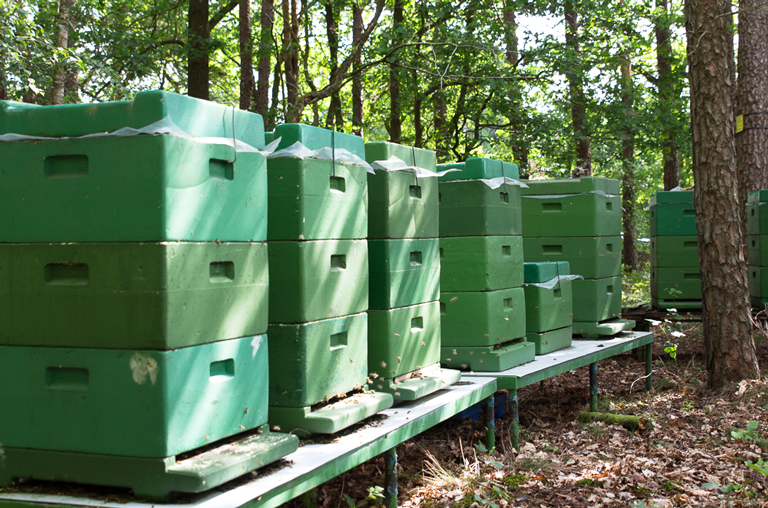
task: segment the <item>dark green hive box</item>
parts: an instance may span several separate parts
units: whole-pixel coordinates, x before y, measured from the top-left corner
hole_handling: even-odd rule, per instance
[[[615,276],[621,274],[621,236],[590,236],[588,237],[523,237],[524,257],[526,261],[568,261],[570,268],[570,273],[581,275],[586,278],[599,278]]]
[[[522,236],[476,236],[474,237],[449,237],[440,239],[441,290],[455,292],[496,290],[523,286],[523,259]]]
[[[239,152],[235,163],[233,148],[224,145],[198,142],[171,135],[112,137],[10,142],[0,143],[0,157],[3,167],[0,177],[0,237],[6,242],[25,242],[196,241],[262,241],[266,239],[267,171],[264,156],[253,152]]]
[[[0,344],[32,346],[166,350],[263,333],[267,330],[268,260],[267,245],[262,243],[71,243],[67,244],[0,244],[0,323]]]
[[[754,266],[768,266],[768,236],[764,235],[748,235],[748,255],[749,265]]]
[[[753,235],[761,235],[768,234],[768,202],[751,202],[747,204],[747,216],[748,234]]]
[[[658,236],[651,238],[651,265],[656,267],[663,268],[695,266],[699,266],[698,245],[697,236]]]
[[[548,194],[527,192],[523,189],[522,205],[523,237],[575,237],[598,236],[615,236],[621,232],[621,201],[619,196],[615,194],[591,193],[563,194]],[[536,188],[536,181],[531,181],[528,185]],[[543,190],[537,187],[537,191]]]
[[[413,171],[392,171],[376,170],[374,174],[368,174],[369,209],[368,239],[434,238],[438,237],[438,185],[436,177],[418,178]],[[435,171],[435,152],[387,142],[365,143],[366,161],[371,163],[396,156],[407,164]]]
[[[548,195],[575,194],[595,192],[603,192],[607,194],[616,195],[620,194],[620,184],[618,180],[604,177],[582,177],[580,178],[552,179],[531,180],[525,181],[529,188],[523,189],[523,195]]]
[[[468,158],[466,162],[437,165],[437,171],[444,171],[450,169],[457,169],[461,170],[448,173],[440,177],[440,181],[466,180],[483,179],[490,179],[504,176],[508,178],[519,179],[519,170],[516,164],[492,159],[482,158]]]
[[[269,190],[269,217],[268,240],[301,240],[358,239],[366,237],[368,228],[368,206],[367,173],[364,167],[352,164],[333,163],[329,161],[310,158],[272,158],[268,160]]]
[[[748,203],[755,203],[768,202],[768,189],[760,189],[762,190],[752,191],[748,193]]]
[[[684,203],[693,203],[693,190],[689,191],[659,191],[651,196],[650,205],[657,204]]]
[[[367,241],[363,240],[324,240],[300,242],[283,241],[269,242],[270,285],[269,290],[269,323],[305,323],[362,312],[368,309],[369,274]]]
[[[0,391],[0,437],[4,446],[22,448],[137,457],[168,457],[203,446],[267,422],[268,357],[267,338],[262,335],[167,351],[0,346],[0,386],[13,388]]]
[[[440,303],[435,301],[412,306],[383,310],[368,310],[368,372],[374,373],[380,378],[389,380],[440,362]],[[376,379],[372,378],[373,388],[378,390]]]
[[[606,278],[577,280],[572,281],[572,289],[575,296],[573,303],[573,322],[589,322],[594,323],[615,318],[621,316],[622,290],[620,276]]]
[[[527,284],[524,286],[526,311],[526,332],[544,332],[572,325],[573,302],[572,281],[568,280],[558,281],[553,288],[546,288],[533,285],[531,283],[545,283],[560,275],[568,275],[568,263],[532,263],[526,262],[525,267]]]
[[[440,292],[440,274],[439,239],[382,240],[368,240],[370,274],[369,309],[388,309],[419,304],[438,300]]]
[[[515,185],[502,185],[494,190],[479,180],[439,182],[439,229],[440,237],[506,235],[521,235],[522,229],[520,187]]]
[[[698,264],[694,266],[682,267],[651,267],[651,295],[653,298],[669,300],[700,300],[702,297],[700,268]]]
[[[751,297],[764,299],[768,297],[768,268],[757,266],[749,266],[749,288]]]
[[[545,355],[549,353],[570,347],[572,344],[573,328],[571,325],[561,328],[544,332],[527,332],[526,337],[527,341],[535,345],[536,355]]]
[[[697,231],[695,209],[693,203],[663,203],[661,204],[651,204],[650,209],[650,232],[651,236],[697,236]]]
[[[442,346],[449,347],[463,346],[467,347],[484,346],[495,346],[525,336],[526,327],[525,320],[525,301],[523,287],[483,292],[441,292],[441,336]]]
[[[520,338],[509,342],[495,346],[459,347],[441,347],[441,362],[443,366],[476,372],[500,372],[534,360],[535,356],[535,345],[524,338]]]
[[[691,300],[683,300],[667,298],[657,298],[651,297],[651,306],[656,309],[666,310],[670,309],[683,310],[683,309],[687,310],[702,309],[702,303],[701,299]]]
[[[526,261],[524,264],[524,283],[546,283],[561,275],[570,275],[570,267],[569,262],[565,261],[555,262],[530,262]]]
[[[365,158],[365,144],[362,137],[333,131],[319,127],[301,124],[282,124],[275,127],[273,135],[273,139],[281,138],[278,149],[283,149],[289,147],[297,142],[299,142],[307,148],[313,150],[335,147],[335,149],[345,149],[364,160]]]

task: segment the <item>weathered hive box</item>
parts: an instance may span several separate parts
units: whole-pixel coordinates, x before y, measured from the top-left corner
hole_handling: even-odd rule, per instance
[[[569,263],[571,273],[581,275],[586,278],[599,278],[615,276],[621,274],[621,236],[598,236],[596,237],[524,237],[523,241],[524,257],[526,261],[542,261],[559,262],[564,261]]]
[[[438,300],[440,293],[440,277],[439,238],[426,239],[380,240],[368,240],[370,276],[369,309],[388,309],[409,306]]]
[[[685,267],[699,267],[698,244],[697,236],[657,236],[651,238],[651,266],[662,268]]]
[[[596,279],[572,280],[573,295],[578,295],[573,301],[574,334],[577,322],[589,322],[594,323],[620,317],[621,313],[621,276]]]
[[[0,344],[68,348],[104,348],[168,350],[263,333],[267,330],[268,260],[266,243],[89,243],[39,244],[0,244],[0,323]]]
[[[694,266],[682,267],[651,267],[651,295],[656,298],[672,301],[673,300],[701,300],[702,296],[701,284],[700,268],[698,264]]]
[[[525,278],[526,332],[545,332],[572,325],[573,297],[571,280],[559,280],[560,276],[569,275],[569,267],[567,262],[554,263],[550,262],[525,262]],[[542,285],[552,282],[557,281],[550,287]]]
[[[495,346],[525,336],[525,310],[524,291],[522,287],[494,291],[478,292],[441,292],[441,316],[442,328],[441,339],[443,347],[472,346]]]
[[[768,266],[768,235],[748,235],[748,261],[750,266]]]
[[[651,236],[696,236],[697,232],[695,210],[693,202],[693,191],[659,191],[651,197],[650,210],[650,228]]]
[[[368,216],[368,239],[434,238],[438,236],[439,213],[438,192],[438,181],[436,177],[418,177],[414,171],[388,171],[377,169],[374,174],[368,174],[369,209]],[[385,142],[365,143],[365,156],[367,162],[385,161],[395,156],[410,166],[421,168],[434,172],[436,168],[435,155],[434,151]]]
[[[32,106],[0,101],[0,134],[9,133],[45,138],[0,143],[0,159],[4,168],[0,175],[0,238],[7,242],[228,241],[261,241],[266,239],[267,173],[263,155],[240,147],[236,157],[232,142],[233,138],[256,149],[264,148],[263,122],[260,116],[200,100],[165,92],[154,91],[138,93],[134,101],[54,106]],[[167,130],[153,130],[154,134],[77,137],[114,132],[124,128],[142,129],[162,120]]]
[[[269,323],[305,323],[362,312],[368,309],[369,279],[368,249],[366,240],[319,240],[315,241],[282,241],[269,243],[269,263],[270,277],[269,298],[270,306]]]
[[[532,180],[527,182],[528,188],[522,188],[523,237],[567,237],[590,236],[615,236],[621,231],[621,206],[619,194],[619,185],[617,180],[599,177],[583,177],[578,179]]]
[[[492,159],[482,158],[468,158],[465,162],[457,163],[441,164],[437,166],[440,171],[444,171],[450,169],[456,169],[461,170],[447,173],[440,177],[440,181],[466,180],[483,179],[491,179],[501,177],[505,177],[515,179],[519,179],[519,170],[517,164]]]
[[[521,236],[473,236],[471,237],[449,237],[440,239],[440,257],[441,269],[440,282],[442,291],[456,292],[479,291],[488,291],[523,286],[523,242]]]
[[[543,332],[530,331],[526,333],[526,341],[535,345],[535,355],[545,355],[555,351],[561,350],[572,346],[573,326],[568,326]]]

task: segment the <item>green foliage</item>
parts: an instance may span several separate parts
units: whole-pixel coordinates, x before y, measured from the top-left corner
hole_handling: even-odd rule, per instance
[[[758,427],[758,421],[751,421],[746,424],[746,429],[733,428],[730,432],[730,436],[734,439],[740,440],[743,439],[749,441],[754,441],[758,440],[760,436],[757,431]]]

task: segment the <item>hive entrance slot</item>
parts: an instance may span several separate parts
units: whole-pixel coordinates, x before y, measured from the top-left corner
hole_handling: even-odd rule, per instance
[[[44,161],[44,173],[47,178],[63,178],[82,177],[87,175],[89,169],[88,165],[89,161],[87,155],[59,155],[46,157]]]

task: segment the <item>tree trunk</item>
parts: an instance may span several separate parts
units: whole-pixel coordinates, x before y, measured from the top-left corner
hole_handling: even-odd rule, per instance
[[[57,46],[62,53],[65,53],[68,46],[70,19],[70,10],[74,3],[74,0],[60,0],[59,13],[57,23],[56,36]],[[64,62],[64,57],[60,54],[57,59],[54,69],[51,103],[55,105],[59,105],[64,103],[65,91],[65,84],[67,72]]]
[[[735,123],[732,91],[735,84],[731,79],[729,59],[733,59],[733,35],[730,29],[730,0],[685,0],[685,11],[691,104],[694,192],[701,271],[703,326],[709,387],[718,388],[729,382],[758,377],[759,372],[751,330],[747,277],[747,264],[741,244],[743,234],[739,203],[734,133]]]
[[[527,148],[523,139],[524,129],[522,110],[522,96],[521,85],[516,81],[509,83],[509,98],[510,102],[509,115],[513,137],[511,148],[514,159],[518,162],[521,175],[527,171]],[[507,0],[504,9],[504,23],[506,50],[506,60],[516,72],[518,65],[518,38],[516,34],[517,25],[516,18],[516,0]]]
[[[272,35],[274,11],[274,0],[262,0],[260,20],[261,18],[259,51],[258,72],[258,79],[255,111],[266,118],[269,107],[269,82],[271,65],[272,45]]]
[[[298,83],[298,75],[299,71],[298,66],[293,65],[295,61],[294,56],[297,50],[298,40],[298,35],[293,33],[292,23],[291,0],[283,0],[282,4],[283,22],[283,38],[284,54],[283,61],[285,70],[284,74],[287,91],[287,109],[289,110],[297,103],[299,90]],[[294,9],[296,0],[292,0]],[[290,122],[294,119],[287,119],[285,120]]]
[[[445,90],[439,89],[432,95],[434,104],[434,119],[435,139],[434,144],[438,162],[447,162],[449,153],[447,146],[448,127],[447,122],[447,107],[445,99]]]
[[[565,39],[568,50],[570,62],[566,71],[566,77],[568,81],[571,101],[571,111],[573,131],[577,146],[577,157],[576,168],[573,177],[592,176],[590,137],[588,132],[586,108],[582,79],[582,68],[578,37],[578,16],[571,1],[566,1],[565,14],[566,35]]]
[[[66,103],[78,103],[82,102],[79,91],[79,72],[77,68],[73,68],[67,72],[64,84],[64,98]]]
[[[353,68],[354,76],[352,82],[352,121],[353,129],[352,133],[358,136],[363,136],[363,117],[362,76],[360,72],[360,68],[361,60],[360,55],[357,55],[353,62]],[[353,0],[352,11],[353,9],[353,46],[357,45],[361,41],[363,30],[362,8],[358,4],[356,0]]]
[[[325,14],[327,41],[329,48],[331,79],[338,73],[338,50],[339,46],[338,31],[338,25],[334,11],[333,0],[328,0],[325,5]],[[343,131],[343,124],[342,107],[340,94],[337,90],[331,97],[326,120],[326,127],[330,129],[334,127],[338,131]]]
[[[389,77],[390,110],[388,131],[391,143],[401,143],[402,130],[401,117],[400,84],[397,56],[394,56],[395,61],[390,66]],[[403,0],[395,0],[394,2],[392,34],[396,34],[404,19],[404,11]]]
[[[625,270],[632,272],[637,271],[639,262],[636,244],[635,203],[634,148],[635,142],[631,68],[631,61],[627,55],[621,61],[621,77],[622,101],[624,108],[624,129],[622,143],[622,210],[623,236],[623,255],[622,260]]]
[[[240,75],[240,97],[239,106],[241,110],[251,110],[253,99],[253,94],[255,86],[253,68],[253,41],[251,27],[251,9],[250,0],[242,0],[240,3],[239,16],[239,46],[241,66]]]
[[[188,64],[188,96],[209,100],[210,95],[209,88],[209,59],[208,50],[209,32],[208,23],[209,9],[208,0],[189,0],[188,24],[189,30],[189,38],[188,45],[189,49]]]
[[[658,16],[655,23],[655,32],[658,76],[657,87],[659,91],[659,98],[660,106],[665,116],[673,114],[674,109],[674,98],[673,93],[674,89],[671,65],[672,45],[667,0],[656,0]],[[663,173],[664,189],[667,191],[679,186],[679,159],[674,129],[670,126],[662,132],[661,148],[664,159]]]

